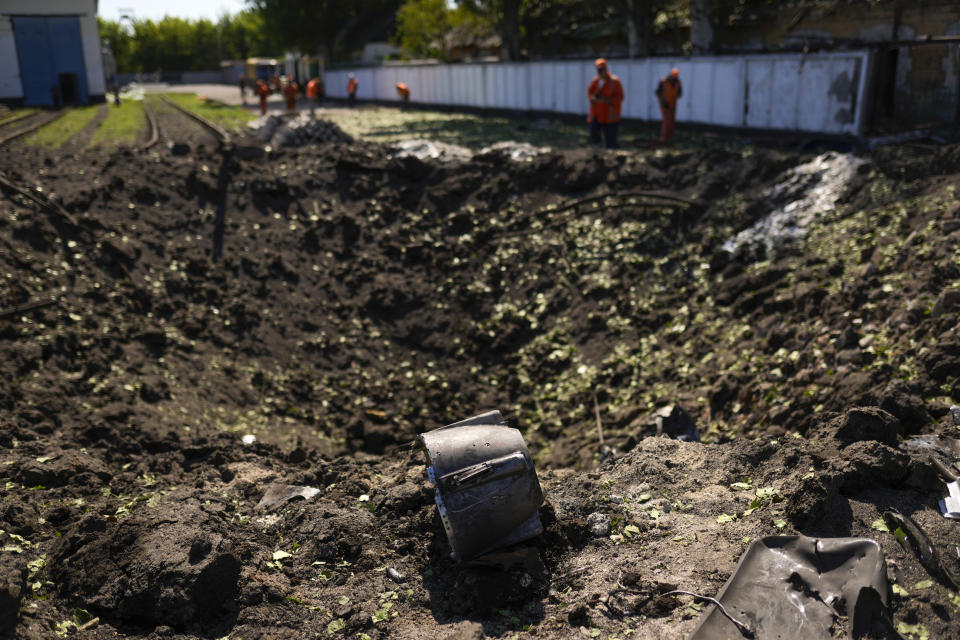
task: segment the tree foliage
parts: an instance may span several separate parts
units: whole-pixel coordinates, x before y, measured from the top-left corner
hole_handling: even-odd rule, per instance
[[[445,0],[408,0],[399,9],[397,15],[397,27],[393,40],[402,50],[416,57],[444,57],[443,39],[451,27],[450,13]]]
[[[148,20],[114,21],[97,18],[101,40],[111,46],[118,72],[187,71],[219,70],[220,60],[235,60],[255,56],[277,55],[281,50],[265,36],[259,14],[245,10],[233,16],[225,15],[215,23],[204,19],[194,21],[168,16],[158,21]]]
[[[402,2],[398,0],[354,0],[347,2],[340,0],[248,0],[261,17],[268,36],[288,50],[298,50],[303,53],[322,53],[330,60],[347,57],[351,53],[362,48],[363,44],[383,31],[382,41],[391,30],[396,13]]]
[[[392,40],[403,52],[406,56],[418,58],[430,57],[446,59],[449,53],[449,48],[456,45],[466,35],[473,40],[493,32],[492,28],[486,21],[462,6],[450,6],[446,0],[407,0],[397,12],[396,29]]]

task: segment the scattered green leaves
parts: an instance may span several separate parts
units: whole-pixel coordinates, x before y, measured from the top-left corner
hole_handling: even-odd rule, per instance
[[[371,617],[372,621],[374,624],[387,621],[393,618],[397,617],[398,613],[396,611],[392,611],[393,603],[394,602],[389,601],[385,602],[382,602],[381,607],[374,612]]]
[[[912,640],[929,640],[929,632],[925,626],[921,623],[911,624],[902,621],[897,624],[897,631],[901,634]]]
[[[871,528],[878,531],[885,532],[889,532],[889,528],[886,523],[882,517],[879,517],[871,523]]]

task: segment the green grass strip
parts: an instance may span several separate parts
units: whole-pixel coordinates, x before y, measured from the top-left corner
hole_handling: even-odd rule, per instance
[[[201,98],[194,94],[176,93],[163,94],[172,101],[189,110],[227,129],[238,129],[242,127],[257,116],[244,107],[227,105],[221,102],[205,98]]]
[[[149,126],[141,101],[128,100],[123,102],[118,106],[112,104],[108,105],[108,116],[95,133],[91,141],[91,146],[115,146],[126,143],[133,143],[140,137],[145,137],[145,132]]]
[[[69,108],[65,114],[53,122],[42,127],[28,136],[25,140],[26,144],[33,146],[39,146],[54,149],[58,148],[68,141],[71,137],[83,129],[97,114],[100,105],[92,105],[92,106]]]

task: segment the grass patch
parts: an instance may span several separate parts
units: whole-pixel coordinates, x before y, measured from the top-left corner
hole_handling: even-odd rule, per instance
[[[134,143],[148,127],[148,124],[142,103],[138,101],[127,100],[118,105],[108,105],[108,116],[95,133],[91,141],[91,146],[99,145],[114,146],[124,143]]]
[[[242,127],[256,116],[244,107],[227,105],[221,102],[205,98],[201,98],[194,94],[176,93],[164,94],[168,99],[225,128],[232,129],[237,129]]]
[[[92,106],[69,108],[65,114],[53,122],[42,127],[25,139],[26,144],[33,146],[40,146],[55,149],[61,146],[90,123],[97,114],[100,105],[92,105]]]

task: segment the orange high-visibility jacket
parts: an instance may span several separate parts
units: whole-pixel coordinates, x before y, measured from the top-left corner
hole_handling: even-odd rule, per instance
[[[270,93],[270,89],[264,81],[258,79],[256,89],[257,94],[261,97],[267,97]]]
[[[403,98],[409,98],[410,94],[410,89],[406,84],[401,82],[396,84],[396,89],[399,95]]]
[[[601,124],[620,122],[621,104],[624,99],[624,91],[618,76],[610,74],[609,79],[604,81],[598,74],[590,84],[587,91],[588,97],[591,101],[589,114],[587,118],[588,122],[596,121]],[[608,100],[607,101],[593,100],[595,96]]]
[[[299,92],[299,86],[295,81],[291,80],[286,85],[283,90],[284,95],[289,99],[295,98]]]
[[[679,78],[669,77],[660,79],[656,92],[662,107],[671,110],[675,110],[678,98],[682,96],[682,85]]]
[[[353,95],[356,93],[358,85],[358,81],[355,77],[348,80],[347,87],[347,91],[348,95]]]
[[[308,98],[315,99],[319,97],[320,93],[320,82],[318,78],[313,78],[307,83],[306,88],[306,94]]]

